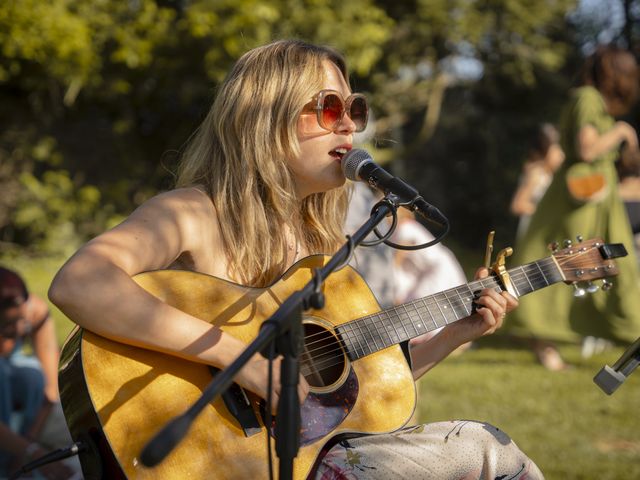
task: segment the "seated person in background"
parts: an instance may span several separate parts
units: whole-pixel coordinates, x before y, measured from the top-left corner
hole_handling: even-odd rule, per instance
[[[7,475],[19,467],[47,453],[47,448],[36,441],[54,407],[59,405],[57,374],[59,351],[52,319],[45,301],[29,293],[23,280],[18,274],[0,266],[0,477]],[[48,479],[70,479],[74,471],[64,464],[57,462],[41,467],[40,472]],[[31,342],[36,358],[25,355],[21,350],[26,339]],[[58,447],[68,446],[72,443],[67,431],[66,437]]]
[[[417,250],[394,250],[394,263],[393,270],[395,301],[397,305],[438,293],[468,283],[463,269],[452,251],[440,243],[428,247]],[[398,225],[392,240],[396,243],[403,245],[420,245],[431,241],[435,238],[415,217],[413,213],[401,207],[398,211]],[[459,347],[456,352],[460,353],[470,347],[471,342],[467,342]],[[428,338],[435,335],[442,329],[438,329],[423,335]]]

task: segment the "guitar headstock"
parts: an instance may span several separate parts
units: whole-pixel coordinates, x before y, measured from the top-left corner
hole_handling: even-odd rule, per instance
[[[620,244],[605,244],[602,239],[597,238],[584,241],[554,252],[553,257],[563,274],[565,283],[587,282],[592,280],[601,279],[618,275],[618,267],[613,259],[628,255],[624,245]]]

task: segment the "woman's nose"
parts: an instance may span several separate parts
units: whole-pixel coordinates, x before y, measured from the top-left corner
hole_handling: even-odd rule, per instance
[[[338,126],[335,133],[350,134],[355,132],[357,127],[346,111],[342,117]]]

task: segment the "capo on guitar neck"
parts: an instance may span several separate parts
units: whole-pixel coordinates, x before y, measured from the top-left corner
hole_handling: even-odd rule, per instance
[[[505,261],[506,257],[511,256],[513,252],[512,247],[507,247],[498,252],[495,263],[490,268],[491,260],[491,254],[493,250],[493,241],[495,234],[495,230],[488,233],[487,245],[485,251],[484,266],[494,272],[501,282],[504,288],[512,295],[517,298],[518,296],[505,265]]]

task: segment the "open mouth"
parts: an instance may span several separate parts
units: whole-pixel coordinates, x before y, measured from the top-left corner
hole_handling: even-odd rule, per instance
[[[339,160],[340,160],[348,153],[349,149],[345,147],[340,147],[330,151],[329,154],[333,157]]]

